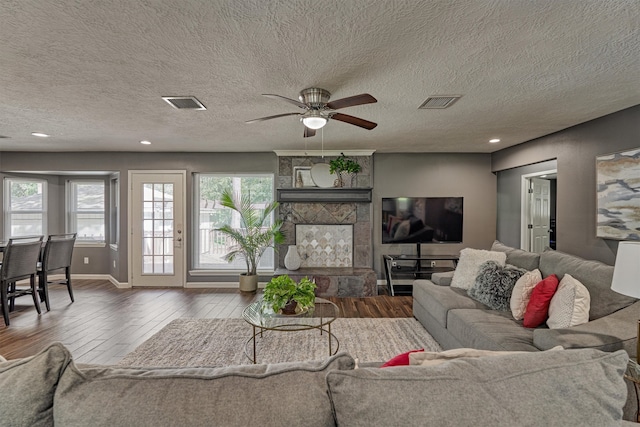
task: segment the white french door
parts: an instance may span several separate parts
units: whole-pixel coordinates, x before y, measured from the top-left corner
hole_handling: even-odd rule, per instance
[[[130,204],[129,227],[130,242],[129,249],[130,281],[132,287],[139,286],[163,286],[185,287],[185,249],[186,245],[184,227],[185,211],[185,171],[130,171]]]

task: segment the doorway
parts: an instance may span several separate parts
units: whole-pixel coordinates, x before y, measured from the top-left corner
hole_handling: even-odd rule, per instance
[[[522,182],[521,201],[522,205],[521,226],[521,248],[531,252],[541,253],[548,247],[555,249],[557,244],[556,215],[556,190],[557,170],[548,170],[522,175]]]
[[[129,269],[131,286],[185,287],[185,257],[186,237],[184,232],[186,171],[129,171],[129,187]]]

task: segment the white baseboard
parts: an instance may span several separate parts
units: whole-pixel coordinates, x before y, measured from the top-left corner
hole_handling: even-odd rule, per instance
[[[131,286],[126,282],[120,282],[109,274],[71,274],[72,281],[73,279],[84,280],[107,280],[113,284],[118,288],[130,288]],[[64,276],[60,275],[60,279]]]

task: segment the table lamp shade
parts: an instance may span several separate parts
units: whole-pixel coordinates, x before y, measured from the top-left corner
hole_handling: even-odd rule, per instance
[[[614,270],[611,289],[621,294],[637,298],[640,298],[640,242],[631,242],[625,241],[619,243]]]

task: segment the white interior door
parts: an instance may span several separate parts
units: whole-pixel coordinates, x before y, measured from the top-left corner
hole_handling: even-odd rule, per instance
[[[550,238],[550,210],[551,194],[550,181],[545,179],[535,178],[531,178],[531,196],[530,231],[530,251],[538,253],[542,253],[549,244]]]
[[[185,256],[184,209],[185,171],[151,172],[132,172],[130,174],[130,216],[129,220],[130,248],[129,258],[130,262],[131,286],[163,286],[185,287]]]

